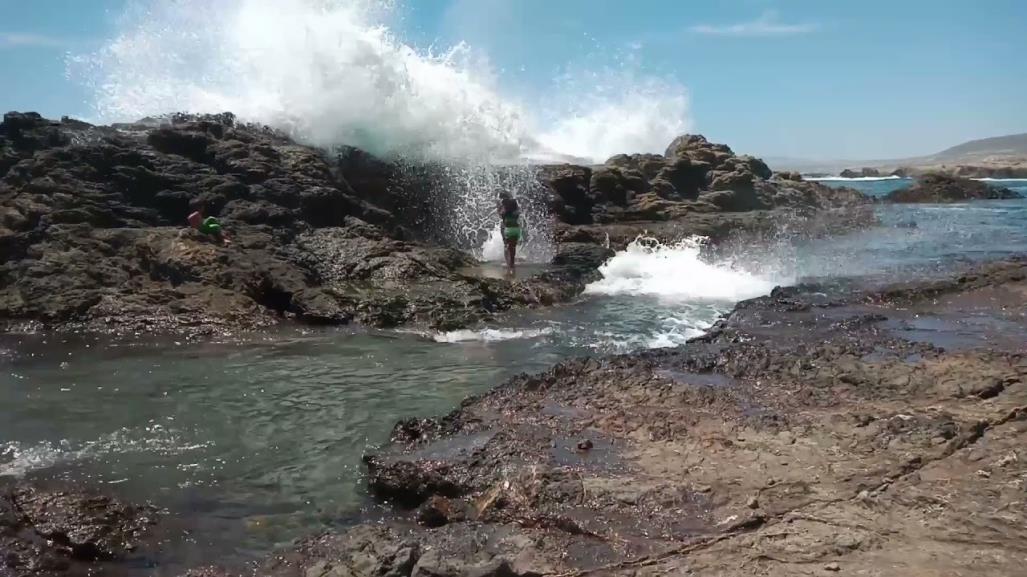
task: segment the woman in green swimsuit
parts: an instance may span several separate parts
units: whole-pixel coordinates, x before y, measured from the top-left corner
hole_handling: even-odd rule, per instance
[[[205,218],[203,214],[204,207],[201,204],[197,209],[186,218],[191,226],[203,234],[211,236],[218,239],[225,245],[229,245],[231,241],[224,232],[220,223],[217,218],[210,216]]]
[[[515,273],[515,262],[517,245],[522,236],[519,207],[517,201],[507,192],[499,193],[498,212],[502,222],[501,230],[505,247],[505,258],[508,269],[511,274]]]

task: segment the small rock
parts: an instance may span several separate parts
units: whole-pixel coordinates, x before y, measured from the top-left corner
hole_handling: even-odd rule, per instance
[[[752,496],[746,501],[746,506],[751,509],[758,509],[760,505],[757,496]]]
[[[594,446],[593,442],[588,439],[583,439],[577,443],[577,449],[580,451],[586,451],[591,450]]]
[[[825,570],[833,572],[837,572],[840,571],[840,567],[838,563],[836,562],[827,563],[824,567]]]
[[[999,467],[1005,467],[1009,465],[1018,461],[1018,457],[1016,453],[1010,453],[999,460],[996,464]]]
[[[981,469],[983,470],[977,470],[976,473],[979,477],[986,478],[990,478],[991,474],[989,471],[985,470]]]

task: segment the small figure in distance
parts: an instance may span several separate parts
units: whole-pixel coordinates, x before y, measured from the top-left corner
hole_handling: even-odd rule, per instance
[[[517,246],[522,237],[519,206],[516,200],[507,192],[500,192],[497,207],[497,211],[501,220],[501,231],[505,249],[504,253],[509,274],[515,274],[515,263]]]
[[[220,222],[214,217],[204,217],[205,206],[202,203],[197,205],[195,211],[190,214],[187,219],[190,226],[205,235],[213,236],[226,246],[230,245],[231,241],[223,230]]]

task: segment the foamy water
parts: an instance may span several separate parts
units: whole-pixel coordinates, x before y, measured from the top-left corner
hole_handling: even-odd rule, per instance
[[[20,477],[35,470],[92,459],[102,459],[127,453],[147,453],[160,456],[177,455],[210,447],[210,443],[186,443],[177,432],[158,425],[150,425],[141,430],[120,429],[97,439],[86,441],[61,440],[56,442],[46,441],[30,444],[14,441],[0,444],[0,476]]]
[[[531,339],[552,334],[553,330],[549,328],[534,329],[530,328],[520,329],[489,329],[476,330],[457,330],[433,335],[433,340],[440,343],[495,342],[523,339]]]
[[[704,239],[695,237],[670,245],[664,245],[652,239],[638,238],[599,268],[603,278],[586,288],[586,294],[652,296],[667,300],[699,302],[706,301],[734,302],[767,294],[785,280],[767,278],[747,272],[728,262],[710,263],[703,260],[700,255]]]

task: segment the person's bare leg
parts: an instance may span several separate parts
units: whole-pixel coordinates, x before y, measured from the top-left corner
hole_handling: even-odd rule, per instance
[[[505,242],[505,257],[507,268],[508,273],[514,273],[515,245],[513,241],[507,240]]]

